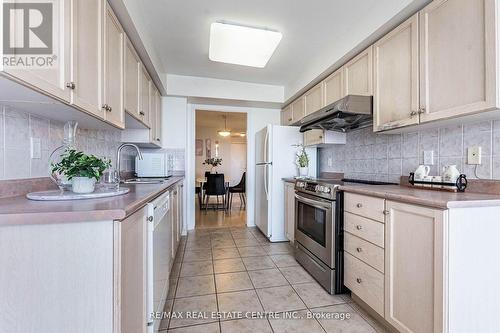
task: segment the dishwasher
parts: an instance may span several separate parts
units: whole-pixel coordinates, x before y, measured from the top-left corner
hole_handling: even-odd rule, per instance
[[[169,272],[171,261],[170,255],[171,241],[170,208],[170,192],[167,191],[150,203],[148,203],[147,252],[147,304],[146,308],[147,312],[147,333],[158,332],[161,320],[154,320],[153,313],[162,313],[165,304],[168,291],[169,281]]]

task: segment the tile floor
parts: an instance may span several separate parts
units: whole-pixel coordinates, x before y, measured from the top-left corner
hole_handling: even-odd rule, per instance
[[[352,302],[348,295],[330,295],[294,260],[292,247],[287,243],[270,243],[256,228],[232,227],[228,228],[197,229],[183,238],[172,270],[169,294],[164,311],[183,315],[164,319],[159,327],[161,332],[225,332],[235,333],[242,332],[306,332],[310,333],[321,332],[384,332],[383,328],[365,312]],[[259,313],[269,312],[274,315],[249,318],[243,314],[250,312]],[[231,314],[230,318],[218,318],[211,313]],[[336,319],[324,318],[329,314]],[[337,318],[344,316],[349,318]]]

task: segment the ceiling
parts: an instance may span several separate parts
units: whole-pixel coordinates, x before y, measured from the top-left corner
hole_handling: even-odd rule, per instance
[[[246,1],[224,0],[155,0],[141,6],[141,18],[154,44],[155,49],[167,73],[182,75],[198,76],[285,86],[297,80],[301,73],[310,70],[326,69],[411,3],[423,0],[317,0],[313,1],[295,0],[258,0]],[[210,24],[219,21],[266,28],[283,32],[283,39],[266,67],[262,69],[212,62],[208,58]]]
[[[228,117],[227,118],[227,128],[233,132],[246,132],[247,117],[246,113],[239,113],[231,112],[227,113],[221,112],[200,110],[196,110],[196,128],[205,127],[221,129],[224,129],[224,116]]]

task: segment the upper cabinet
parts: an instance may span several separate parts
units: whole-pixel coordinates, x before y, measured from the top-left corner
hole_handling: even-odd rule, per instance
[[[302,96],[292,103],[292,108],[293,120],[295,123],[301,120],[305,115],[305,98],[306,97]]]
[[[139,95],[139,82],[141,66],[141,61],[128,37],[126,40],[124,53],[125,59],[124,61],[125,65],[125,79],[124,98],[125,112],[139,119],[139,111],[140,107],[139,104],[140,100]]]
[[[327,78],[323,81],[324,99],[324,105],[327,105],[339,100],[345,96],[344,86],[343,69],[341,68],[332,74]]]
[[[281,117],[281,125],[286,126],[288,126],[292,124],[293,122],[292,105],[290,105],[288,106],[282,110]]]
[[[150,130],[151,136],[151,142],[160,146],[161,146],[161,119],[162,105],[161,96],[157,88],[153,84],[152,87],[153,90],[151,104],[151,132]]]
[[[378,131],[390,128],[418,124],[419,98],[419,87],[418,82],[419,72],[418,13],[377,42],[373,47],[374,55],[374,130]]]
[[[324,105],[324,100],[323,85],[324,84],[320,83],[314,87],[309,90],[305,95],[305,115],[308,115],[317,111],[323,107]]]
[[[139,116],[143,123],[150,127],[150,111],[151,89],[151,80],[145,68],[141,65],[140,76],[140,107]]]
[[[369,47],[347,63],[343,68],[344,72],[344,83],[345,95],[354,95],[373,96],[373,47]]]

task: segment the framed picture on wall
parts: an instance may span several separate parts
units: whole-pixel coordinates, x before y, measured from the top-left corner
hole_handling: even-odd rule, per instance
[[[195,152],[196,156],[203,156],[203,140],[201,139],[196,139],[195,144]]]
[[[208,159],[212,157],[211,154],[211,139],[207,139],[205,140],[206,152],[206,159]]]

